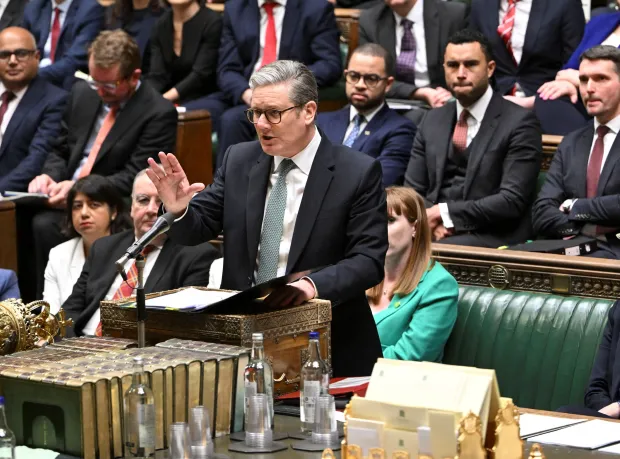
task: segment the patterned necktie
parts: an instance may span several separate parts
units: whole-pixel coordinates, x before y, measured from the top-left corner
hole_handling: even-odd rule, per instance
[[[502,39],[516,64],[516,60],[514,58],[511,41],[516,9],[516,2],[519,0],[508,0],[508,8],[506,14],[503,19],[502,23],[498,27],[497,32]]]
[[[102,145],[113,126],[117,115],[117,108],[111,108],[107,114],[98,133],[93,145],[90,151],[86,161],[81,169],[78,177],[81,178],[89,175],[91,172]]]
[[[348,147],[352,147],[352,146],[356,139],[359,135],[360,131],[360,127],[364,120],[364,115],[356,114],[353,120],[354,125],[352,130],[342,144]]]
[[[277,60],[277,38],[275,22],[273,11],[275,7],[279,6],[279,4],[275,2],[269,2],[262,5],[267,15],[267,26],[265,32],[265,42],[263,51],[263,55],[261,63],[261,67],[271,63]]]
[[[415,85],[415,71],[416,49],[416,44],[412,29],[414,23],[408,19],[404,18],[400,21],[403,28],[403,32],[401,44],[401,49],[396,61],[396,79],[410,83]]]
[[[60,18],[61,10],[58,8],[54,8],[54,17],[51,29],[50,59],[52,63],[55,62],[55,57],[57,46],[58,41],[61,31],[60,22]]]
[[[277,179],[270,193],[265,211],[262,230],[260,238],[259,257],[256,279],[256,284],[260,284],[277,277],[277,272],[280,248],[283,230],[283,222],[287,199],[287,191],[286,178],[289,172],[295,167],[295,163],[289,159],[284,159],[279,166],[280,171]]]
[[[0,110],[0,125],[2,125],[4,115],[5,115],[8,108],[9,103],[15,98],[15,94],[9,91],[5,91],[0,97],[0,103],[1,101]]]
[[[597,129],[597,136],[588,164],[587,170],[586,187],[587,193],[586,197],[591,198],[596,197],[598,184],[600,176],[601,168],[603,163],[604,149],[604,136],[609,132],[610,128],[604,125],[600,125]]]
[[[469,116],[469,110],[463,109],[456,124],[453,135],[452,141],[454,150],[458,153],[462,153],[467,147],[467,135],[468,127],[467,120]]]

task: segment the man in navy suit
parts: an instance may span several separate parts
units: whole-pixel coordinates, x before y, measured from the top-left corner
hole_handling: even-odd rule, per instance
[[[57,138],[60,131],[60,124],[67,96],[65,91],[55,87],[37,75],[40,56],[33,36],[26,29],[11,27],[0,32],[0,193],[10,190],[15,191],[26,191],[30,181],[40,173],[53,141]]]
[[[319,114],[317,124],[333,143],[340,143],[378,159],[383,171],[383,186],[400,185],[403,181],[415,135],[416,127],[412,122],[389,108],[385,102],[385,96],[394,82],[393,72],[394,64],[392,56],[379,44],[369,43],[356,49],[350,58],[348,67],[345,71],[347,97],[350,104],[341,110]]]
[[[24,13],[23,26],[34,35],[41,55],[41,69],[39,75],[43,78],[57,86],[70,89],[74,81],[74,74],[76,70],[87,71],[87,52],[89,44],[104,27],[104,8],[98,4],[96,0],[29,0]]]
[[[249,86],[250,76],[262,66],[279,59],[295,60],[304,63],[314,74],[319,87],[331,86],[341,77],[342,63],[339,45],[339,32],[332,5],[326,1],[280,0],[276,3],[266,0],[231,0],[226,2],[218,66],[218,85],[221,92],[187,105],[187,109],[204,108],[210,111],[218,135],[219,149],[217,165],[221,165],[223,155],[231,144],[252,140],[255,136],[254,128],[247,120],[244,112],[250,104],[252,91]]]

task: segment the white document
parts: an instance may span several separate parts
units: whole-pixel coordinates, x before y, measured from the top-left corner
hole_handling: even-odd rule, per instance
[[[615,444],[598,450],[599,451],[616,454],[620,454],[620,442],[619,444]]]
[[[366,377],[348,377],[334,383],[331,383],[329,386],[330,389],[339,389],[352,387],[356,387],[363,384],[370,382],[370,376]]]
[[[612,422],[601,420],[591,420],[586,422],[573,425],[563,429],[544,434],[531,437],[527,440],[530,442],[536,442],[546,444],[551,444],[588,449],[597,449],[609,445],[620,442],[620,423]]]
[[[147,308],[156,309],[163,309],[185,311],[199,311],[206,308],[211,305],[235,295],[238,292],[212,291],[206,291],[191,287],[175,293],[164,295],[146,300],[145,304]]]
[[[520,415],[520,434],[521,438],[525,438],[563,428],[575,424],[581,423],[586,421],[586,419],[572,419],[557,417],[540,415],[536,414],[525,413]]]

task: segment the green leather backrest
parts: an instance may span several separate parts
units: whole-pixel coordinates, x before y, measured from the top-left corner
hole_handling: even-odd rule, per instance
[[[495,369],[501,396],[512,398],[517,406],[546,410],[554,410],[563,405],[573,404],[582,405],[592,366],[607,318],[607,312],[613,303],[609,300],[559,296],[527,292],[505,291],[481,287],[461,286],[460,290],[458,318],[452,334],[446,345],[443,363]]]

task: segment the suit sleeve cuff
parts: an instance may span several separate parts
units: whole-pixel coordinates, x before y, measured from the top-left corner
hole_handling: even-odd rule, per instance
[[[308,280],[312,285],[314,289],[314,296],[310,299],[316,299],[318,296],[318,291],[316,286],[314,282],[310,277],[305,276],[300,279],[301,280]]]
[[[439,203],[439,208],[444,227],[448,229],[453,228],[454,226],[453,222],[450,217],[447,203]]]

